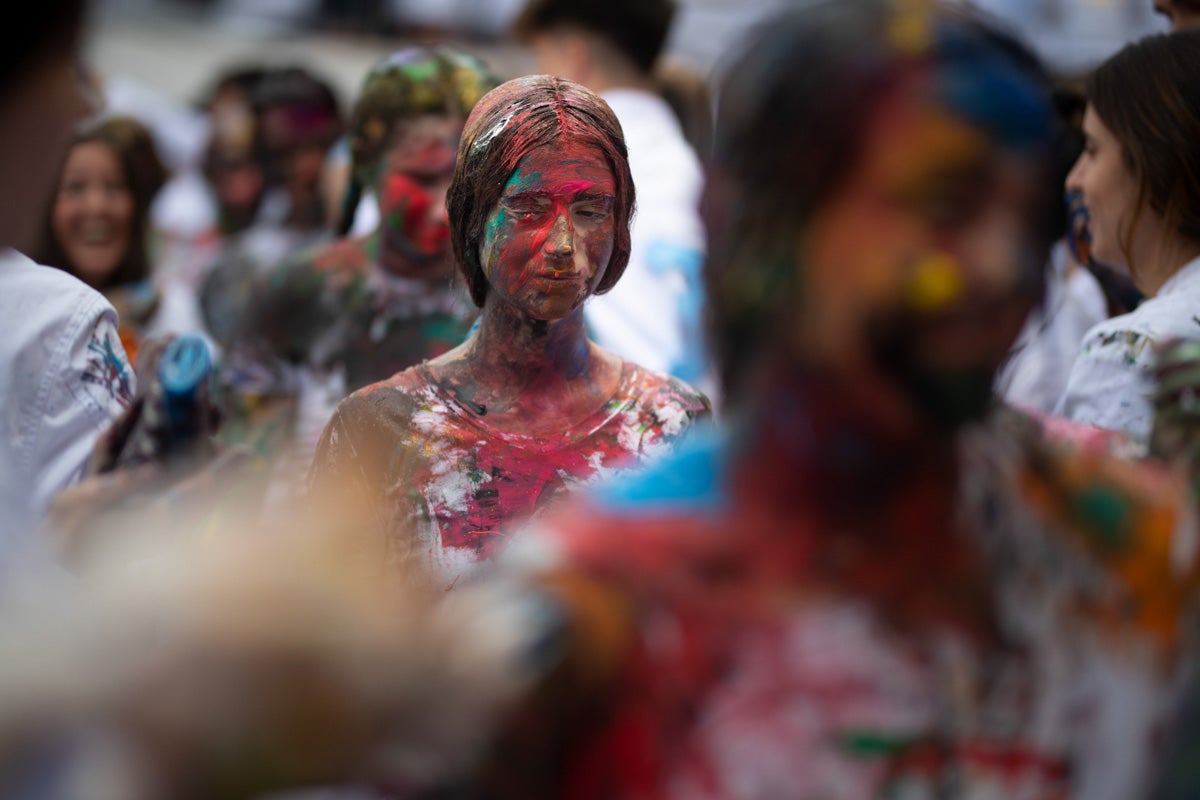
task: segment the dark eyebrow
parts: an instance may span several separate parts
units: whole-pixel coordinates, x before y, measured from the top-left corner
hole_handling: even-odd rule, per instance
[[[510,193],[504,193],[501,197],[502,200],[548,200],[552,197],[548,192],[537,190],[520,190]]]
[[[506,193],[502,195],[501,200],[548,200],[553,198],[553,194],[543,190],[520,190],[510,194]],[[587,190],[573,196],[573,202],[592,202],[604,200],[615,200],[615,195],[606,192]]]
[[[615,200],[615,195],[606,192],[594,191],[586,191],[575,195],[576,202],[584,201],[585,202],[591,202],[609,200]]]

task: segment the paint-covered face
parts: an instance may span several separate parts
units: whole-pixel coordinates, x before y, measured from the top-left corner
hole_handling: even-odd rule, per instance
[[[1041,258],[1034,235],[1039,179],[1038,162],[1006,149],[924,92],[899,90],[886,100],[870,121],[858,162],[813,220],[804,237],[805,290],[812,299],[798,316],[796,348],[819,360],[886,375],[922,412],[942,415],[949,421],[972,416],[987,402],[992,372],[1003,360],[1040,288]]]
[[[614,205],[616,192],[614,176],[602,151],[592,146],[560,142],[535,149],[523,158],[505,187],[499,202],[488,220],[481,252],[481,263],[491,288],[488,297],[510,304],[534,319],[549,320],[561,319],[580,307],[602,278],[613,252],[615,239]]]
[[[1085,141],[1084,149],[1066,180],[1066,188],[1081,193],[1088,212],[1092,254],[1100,262],[1111,265],[1128,267],[1126,254],[1121,244],[1130,234],[1130,227],[1134,222],[1138,190],[1137,181],[1122,157],[1121,145],[1090,105],[1086,110],[1083,122]]]
[[[384,248],[399,258],[399,265],[392,259],[384,260],[394,268],[399,267],[409,275],[439,275],[452,269],[448,219],[445,207],[445,197],[453,175],[462,120],[452,116],[426,115],[398,125],[393,144],[385,156],[376,189],[381,213],[381,232]]]
[[[125,178],[120,161],[110,146],[97,142],[86,142],[73,147],[68,155],[53,207],[51,223],[54,237],[59,243],[69,263],[76,275],[93,287],[105,289],[111,276],[128,253],[131,243],[134,208],[134,198]]]

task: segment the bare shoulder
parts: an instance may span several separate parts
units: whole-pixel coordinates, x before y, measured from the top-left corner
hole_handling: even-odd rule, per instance
[[[358,389],[339,403],[333,416],[339,423],[353,430],[369,432],[381,426],[392,427],[406,424],[421,407],[429,386],[418,367],[408,368],[386,379]]]

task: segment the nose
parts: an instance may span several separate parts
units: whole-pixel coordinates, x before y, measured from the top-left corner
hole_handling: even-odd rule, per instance
[[[574,254],[573,231],[568,214],[559,214],[553,222],[544,247],[547,256],[558,258],[566,257]]]
[[[82,196],[81,208],[86,213],[90,215],[98,215],[103,213],[107,207],[107,202],[104,188],[96,185],[91,185],[87,187]]]
[[[1080,155],[1065,179],[1064,185],[1067,190],[1073,192],[1082,192],[1083,155]]]

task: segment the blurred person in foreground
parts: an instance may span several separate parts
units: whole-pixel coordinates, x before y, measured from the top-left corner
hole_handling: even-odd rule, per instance
[[[712,174],[706,189],[713,327],[732,415],[729,429],[552,521],[516,543],[492,578],[433,603],[417,582],[383,578],[378,543],[360,533],[359,503],[336,507],[326,537],[256,537],[186,550],[142,577],[89,584],[85,616],[74,606],[8,636],[41,656],[4,663],[6,717],[60,694],[121,734],[117,757],[196,795],[356,775],[396,787],[398,795],[435,785],[491,797],[1027,797],[1128,798],[1143,795],[1155,772],[1155,734],[1174,709],[1174,682],[1191,649],[1181,626],[1200,582],[1184,479],[1162,467],[1049,443],[1035,422],[1005,413],[986,419],[993,376],[1038,294],[1052,230],[1053,113],[1042,71],[1022,45],[940,4],[836,0],[775,16],[742,48],[723,89]],[[89,667],[47,671],[46,663]]]
[[[54,493],[80,476],[97,435],[128,405],[134,390],[133,373],[118,338],[116,313],[109,302],[78,279],[38,265],[16,251],[35,246],[42,214],[54,191],[57,171],[76,124],[95,109],[94,89],[79,63],[85,4],[81,0],[65,0],[46,3],[6,25],[0,55],[0,241],[0,315],[7,329],[0,347],[0,558],[7,566],[15,553],[28,547],[37,524]]]
[[[589,303],[585,317],[591,337],[602,347],[650,369],[670,374],[714,395],[716,379],[702,333],[704,237],[698,206],[702,181],[701,163],[685,138],[677,115],[656,90],[654,71],[667,40],[677,4],[671,0],[530,0],[513,25],[514,34],[532,49],[539,72],[569,78],[598,93],[609,104],[621,122],[638,197],[629,265],[618,287]]]

